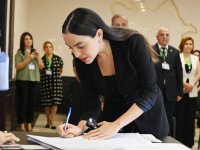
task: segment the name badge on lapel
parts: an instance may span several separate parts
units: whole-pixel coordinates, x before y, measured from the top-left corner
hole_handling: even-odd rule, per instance
[[[46,75],[52,75],[52,71],[49,69],[47,70],[46,71]]]
[[[29,70],[35,70],[35,65],[33,64],[29,64]]]
[[[170,70],[170,67],[168,63],[164,62],[162,64],[162,69],[169,70]]]

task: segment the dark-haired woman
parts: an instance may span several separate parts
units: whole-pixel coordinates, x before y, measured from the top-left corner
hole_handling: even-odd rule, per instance
[[[32,126],[34,109],[34,105],[38,95],[39,89],[40,74],[39,70],[43,68],[43,64],[39,55],[39,54],[38,50],[34,49],[33,43],[33,39],[32,35],[28,32],[24,32],[21,36],[20,41],[20,47],[17,52],[15,56],[16,79],[17,100],[17,105],[18,113],[17,117],[19,125],[19,130],[22,131],[26,131],[25,124],[26,122],[27,124],[27,131],[32,131]]]
[[[142,35],[136,31],[126,29],[109,27],[104,22],[94,11],[83,8],[78,8],[70,13],[64,23],[62,29],[63,36],[65,43],[71,50],[75,58],[77,72],[85,97],[85,109],[82,115],[81,120],[77,126],[69,124],[66,132],[63,128],[64,124],[58,126],[58,131],[61,136],[66,137],[72,137],[81,135],[87,128],[86,125],[86,120],[90,117],[97,118],[100,112],[100,104],[99,95],[103,95],[105,100],[103,114],[103,120],[105,121],[99,123],[100,127],[85,134],[83,138],[90,139],[109,139],[120,130],[123,132],[135,132],[152,134],[159,138],[168,135],[168,125],[162,97],[161,93],[157,85],[155,69],[152,61],[156,61],[156,57],[154,51]]]
[[[182,99],[178,102],[177,101],[175,110],[176,124],[176,139],[178,140],[187,146],[191,148],[193,146],[194,142],[194,129],[195,109],[195,102],[198,95],[198,89],[197,89],[199,78],[200,73],[199,58],[196,56],[192,54],[192,53],[194,49],[194,41],[192,37],[184,37],[186,38],[182,38],[179,46],[180,50],[180,55],[183,71],[183,90],[184,94]]]

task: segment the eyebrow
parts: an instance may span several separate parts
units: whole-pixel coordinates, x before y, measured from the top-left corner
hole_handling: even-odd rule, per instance
[[[79,42],[77,43],[71,47],[68,45],[66,44],[68,43],[64,43],[68,46],[70,47],[68,48],[72,48],[84,42]]]

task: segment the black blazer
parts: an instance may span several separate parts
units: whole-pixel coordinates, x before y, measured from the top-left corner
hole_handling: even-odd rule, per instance
[[[181,62],[179,52],[177,49],[169,45],[168,48],[168,54],[166,58],[166,62],[169,64],[170,68],[170,70],[168,70],[162,69],[162,63],[163,61],[161,57],[160,58],[160,62],[156,64],[155,65],[158,81],[158,85],[162,91],[165,90],[166,94],[166,100],[171,101],[176,101],[176,97],[179,96],[183,97],[183,75]],[[153,47],[158,54],[159,54],[159,49],[158,44],[155,44]],[[165,83],[164,85],[164,81],[165,79]]]
[[[157,82],[155,68],[145,44],[144,38],[140,35],[132,35],[128,40],[119,42],[120,41],[110,41],[110,43],[113,55],[115,69],[116,75],[116,79],[119,92],[122,98],[121,105],[131,104],[136,103],[145,113],[138,118],[134,121],[140,133],[149,133],[154,135],[159,138],[168,134],[168,125],[164,107],[163,102],[162,96],[157,85]],[[86,119],[90,116],[98,115],[98,110],[100,107],[99,96],[100,94],[105,96],[108,95],[107,90],[106,84],[100,70],[96,59],[89,65],[84,63],[77,59],[76,58],[75,64],[77,71],[79,77],[85,94],[85,113],[82,117],[82,119]]]

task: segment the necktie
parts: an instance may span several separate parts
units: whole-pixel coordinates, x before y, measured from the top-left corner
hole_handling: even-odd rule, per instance
[[[161,57],[162,57],[166,58],[167,56],[167,48],[166,47],[162,47],[160,51],[160,53]]]

